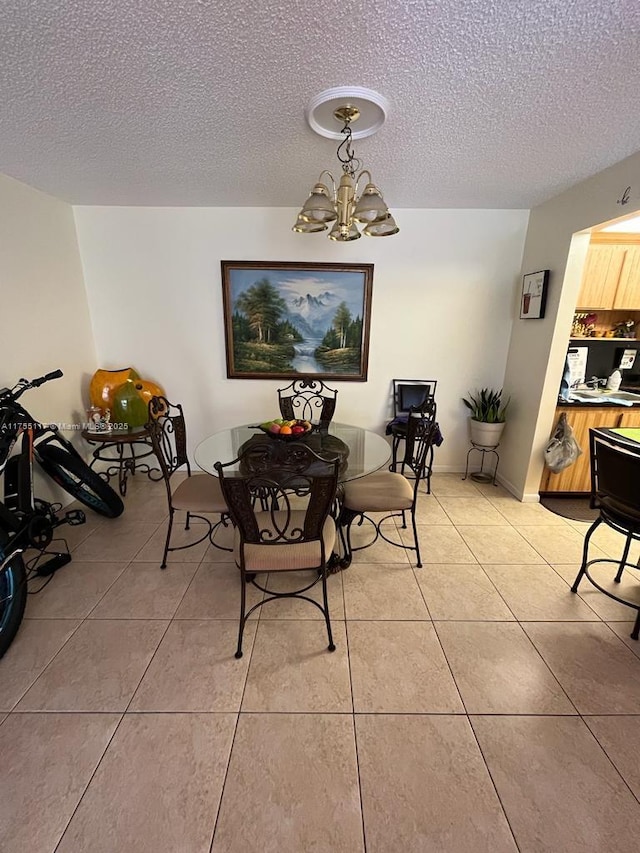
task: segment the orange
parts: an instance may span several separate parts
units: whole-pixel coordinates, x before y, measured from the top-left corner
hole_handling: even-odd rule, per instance
[[[288,435],[292,434],[292,430],[290,426],[283,425],[280,430],[280,434],[283,435]]]

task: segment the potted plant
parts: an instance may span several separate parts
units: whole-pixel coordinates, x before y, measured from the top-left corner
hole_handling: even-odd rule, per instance
[[[499,445],[502,432],[504,428],[509,400],[502,402],[502,389],[498,390],[484,388],[467,398],[463,398],[463,403],[471,412],[470,421],[471,443],[481,448],[494,448]]]

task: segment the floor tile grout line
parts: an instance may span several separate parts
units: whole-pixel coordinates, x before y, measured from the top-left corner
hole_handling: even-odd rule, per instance
[[[126,562],[122,569],[100,598],[88,612],[83,619],[83,621],[90,619],[91,615],[96,609],[105,597],[115,584],[121,577],[124,573],[132,564],[132,560]]]
[[[113,732],[99,758],[94,769],[89,778],[60,836],[53,849],[53,853],[58,850],[71,823],[81,804],[107,753],[125,717],[125,712],[115,712],[120,714],[120,718]],[[96,712],[99,713],[115,713],[113,712]]]
[[[262,606],[258,608],[258,617],[251,647],[251,651],[247,663],[247,667],[237,712],[233,735],[231,741],[225,772],[220,791],[220,795],[209,846],[209,853],[213,852],[212,851],[222,807],[223,800],[236,738],[250,671],[254,651],[257,640],[260,623],[260,618],[262,610]],[[242,576],[239,581],[242,583]]]
[[[422,567],[418,568],[412,566],[413,573],[419,590],[426,609],[429,621],[433,622],[434,621],[430,611],[428,603],[426,599],[424,591],[419,581],[417,573],[419,571],[423,571],[425,567],[423,562]],[[392,621],[390,620],[370,620],[373,621]],[[409,620],[412,621],[424,621],[422,620]],[[399,620],[402,621],[408,621],[406,620]],[[361,621],[366,621],[364,620],[358,620]]]
[[[480,569],[487,578],[495,590],[499,597],[503,602],[507,609],[512,615],[515,621],[519,621],[517,616],[514,611],[510,606],[489,574],[484,568],[483,564],[480,563],[479,566]],[[510,620],[503,620],[506,621],[512,621]],[[489,563],[484,565],[490,565]]]
[[[354,712],[351,716],[353,729],[354,744],[356,761],[356,772],[358,784],[358,790],[360,806],[360,814],[362,831],[363,847],[363,853],[367,853],[367,839],[366,826],[364,812],[364,808],[361,773],[356,722],[356,716]]]
[[[236,715],[236,719],[233,733],[231,741],[223,779],[222,782],[215,818],[213,822],[213,827],[211,833],[211,837],[208,849],[210,853],[212,853],[215,836],[218,826],[226,786],[235,743],[240,719],[240,709]],[[240,708],[244,697],[244,688],[242,698],[241,696]]]
[[[631,787],[605,748],[600,742],[596,733],[592,730],[584,716],[580,715],[581,720],[590,734],[625,786],[629,791],[632,797],[640,804],[640,797],[636,795]],[[589,715],[592,716],[601,716],[599,715]]]
[[[436,628],[435,623],[432,622],[433,630],[450,674],[454,685],[459,697],[464,714],[468,714],[467,708],[459,686],[454,674],[453,669],[445,651],[444,646]]]
[[[472,721],[471,716],[467,714],[466,718],[483,761],[490,779],[511,834],[515,845],[518,851],[522,851],[518,841],[506,808],[501,797],[495,780],[483,751]]]
[[[568,692],[562,684],[550,665],[546,660],[532,638],[526,630],[522,622],[518,621],[518,625],[531,644],[535,651],[543,662],[545,666],[551,674],[572,707],[575,708],[577,713],[580,713],[576,705],[571,698]]]
[[[22,692],[9,713],[13,712],[17,706],[25,697],[30,690],[43,675],[56,658],[73,638],[84,622],[86,620],[65,620],[68,621],[78,621],[78,624],[69,636],[50,658],[44,666],[29,684],[27,688]]]
[[[349,643],[348,622],[345,617],[345,639],[346,646],[347,662],[349,673],[349,680],[352,706],[350,715],[353,729],[354,744],[356,761],[356,771],[358,783],[358,790],[360,809],[360,814],[363,838],[363,853],[366,853],[366,832],[364,818],[364,810],[360,769],[360,763],[358,749],[356,726],[355,722],[356,718],[355,703]],[[345,616],[346,618],[346,602],[345,604]]]
[[[577,594],[581,601],[593,612],[597,619],[604,622],[605,621],[588,603],[584,598],[578,591]],[[550,567],[567,586],[567,587],[571,588],[571,584],[555,569],[554,564],[550,563]],[[559,562],[555,564],[560,565]],[[597,621],[595,620],[588,620],[591,621]]]
[[[165,629],[156,646],[144,670],[135,687],[125,708],[124,713],[128,712],[143,681],[157,654],[159,649],[171,626],[173,620],[170,619],[166,621],[167,623]],[[147,620],[150,621],[164,621],[166,620]]]

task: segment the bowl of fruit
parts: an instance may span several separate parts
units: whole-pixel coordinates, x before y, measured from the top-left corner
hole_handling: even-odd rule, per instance
[[[296,419],[292,420],[280,419],[275,419],[263,423],[259,425],[259,429],[269,436],[273,438],[285,440],[292,440],[301,438],[310,433],[312,429],[312,425],[309,421]]]

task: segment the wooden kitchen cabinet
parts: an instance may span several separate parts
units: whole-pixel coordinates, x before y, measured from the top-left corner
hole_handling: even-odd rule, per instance
[[[635,408],[626,411],[620,416],[620,420],[617,426],[628,428],[640,428],[640,410]]]
[[[640,426],[640,411],[631,411],[621,414],[619,408],[567,407],[557,407],[554,428],[562,412],[566,412],[568,421],[573,429],[575,439],[583,452],[573,464],[557,475],[545,467],[540,486],[540,493],[590,493],[591,487],[589,444],[589,429],[599,427]],[[622,418],[628,418],[629,422],[621,423]]]
[[[640,307],[640,246],[627,246],[613,304],[613,308],[617,310],[621,309],[636,310]]]
[[[584,268],[580,292],[577,303],[577,310],[638,310],[640,306],[640,237],[636,234],[623,234],[611,232],[596,232],[592,236]]]
[[[626,253],[626,248],[621,246],[599,245],[591,245],[587,255],[577,307],[579,309],[589,309],[612,310],[621,275]]]

